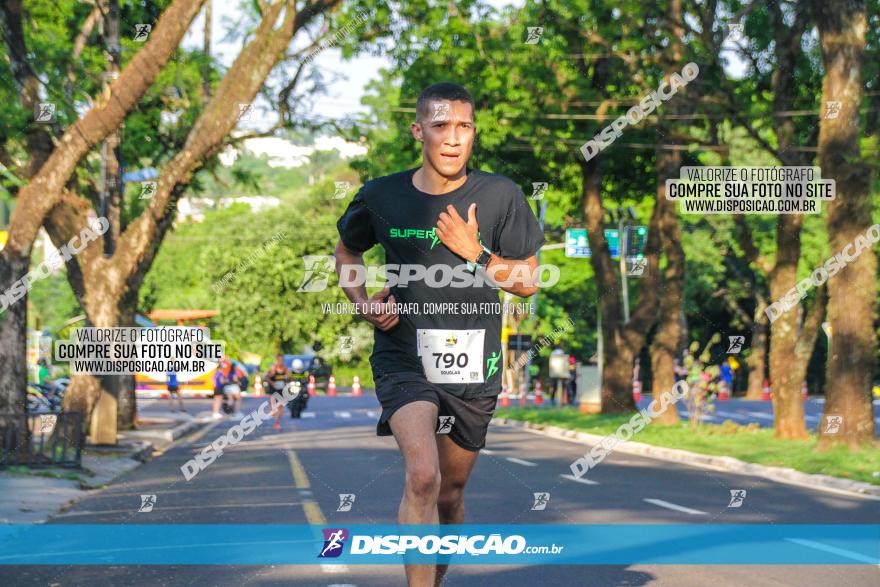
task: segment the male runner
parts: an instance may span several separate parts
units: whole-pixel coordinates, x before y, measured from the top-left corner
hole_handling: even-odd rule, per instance
[[[375,326],[374,351],[370,360],[382,412],[376,431],[381,437],[393,434],[404,458],[406,482],[397,520],[401,524],[462,524],[464,517],[463,490],[484,440],[501,386],[501,313],[497,307],[487,311],[481,303],[498,304],[498,291],[487,285],[467,287],[438,286],[440,271],[431,277],[386,289],[368,298],[365,286],[343,288],[350,301],[357,303],[363,317]],[[534,294],[535,254],[545,240],[521,189],[509,179],[467,167],[476,134],[473,99],[462,86],[442,82],[425,89],[418,98],[416,120],[411,126],[413,137],[422,144],[422,166],[370,181],[358,192],[337,225],[340,236],[335,252],[338,273],[344,265],[363,265],[362,253],[379,243],[385,249],[387,264],[458,267],[470,262],[495,272],[495,280],[501,283],[516,275],[503,289],[522,297]],[[424,304],[445,302],[467,304],[479,312],[397,314],[394,303]],[[447,565],[407,565],[408,584],[422,586],[440,585]]]
[[[277,430],[281,430],[281,421],[283,414],[284,404],[279,399],[277,402],[274,393],[281,393],[284,387],[292,382],[292,374],[286,367],[283,359],[283,355],[277,353],[275,362],[265,374],[264,379],[269,389],[270,399],[271,413],[275,415],[275,421],[272,427]]]

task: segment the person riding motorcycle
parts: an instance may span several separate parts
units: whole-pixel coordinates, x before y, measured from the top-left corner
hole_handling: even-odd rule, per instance
[[[214,381],[214,389],[213,418],[218,419],[224,417],[220,410],[221,404],[225,395],[228,395],[228,401],[234,401],[235,409],[234,418],[240,418],[242,401],[241,390],[245,386],[246,374],[238,367],[232,364],[229,359],[223,358],[218,369],[215,374]]]

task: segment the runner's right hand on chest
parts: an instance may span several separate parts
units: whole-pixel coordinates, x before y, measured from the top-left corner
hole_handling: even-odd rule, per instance
[[[389,296],[390,288],[386,287],[381,291],[374,294],[370,298],[366,308],[361,313],[362,316],[376,327],[383,331],[387,331],[395,327],[399,322],[399,317],[396,312],[396,301],[393,295]]]

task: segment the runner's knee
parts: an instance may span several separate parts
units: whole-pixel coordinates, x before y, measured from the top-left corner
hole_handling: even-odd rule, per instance
[[[436,497],[440,491],[441,477],[438,465],[424,463],[421,463],[406,467],[406,483],[407,491],[412,494],[421,497]]]
[[[445,511],[452,511],[463,504],[464,484],[454,484],[447,486],[443,486],[439,494],[437,507]]]

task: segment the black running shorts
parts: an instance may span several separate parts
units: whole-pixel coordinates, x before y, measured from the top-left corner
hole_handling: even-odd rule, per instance
[[[383,374],[376,379],[376,395],[383,409],[377,427],[377,436],[388,436],[393,435],[389,420],[396,411],[405,405],[414,401],[430,401],[438,406],[438,420],[436,432],[446,434],[458,445],[469,451],[478,451],[484,447],[487,430],[496,405],[497,395],[467,399],[460,398],[445,391],[438,386],[427,381],[422,373],[402,372]]]

